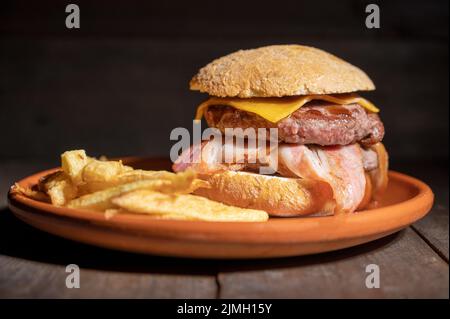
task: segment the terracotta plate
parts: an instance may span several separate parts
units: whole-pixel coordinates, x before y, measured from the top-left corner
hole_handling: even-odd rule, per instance
[[[107,220],[102,213],[93,211],[70,209],[36,201],[17,194],[8,194],[10,208],[18,218],[37,228],[55,235],[96,246],[133,252],[161,255],[201,258],[262,258],[301,255],[330,251],[361,244],[388,235],[406,227],[424,216],[431,208],[433,201],[433,193],[427,185],[416,179],[403,174],[391,171],[388,190],[379,208],[340,216],[300,218],[274,218],[266,222],[243,223],[233,222],[221,223],[217,222],[155,220],[144,215],[131,214],[117,215]],[[171,166],[167,160],[138,158],[128,158],[124,161],[137,168],[152,169],[167,169]],[[36,183],[39,178],[52,170],[48,170],[28,177],[19,182],[23,187]]]

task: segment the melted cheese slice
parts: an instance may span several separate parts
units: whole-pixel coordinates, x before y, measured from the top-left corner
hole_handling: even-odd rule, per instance
[[[305,104],[313,100],[321,100],[342,105],[357,103],[371,112],[379,112],[379,109],[369,101],[355,94],[341,94],[339,95],[311,95],[290,97],[274,98],[224,98],[212,97],[198,106],[195,119],[200,120],[208,106],[217,105],[229,106],[244,111],[254,113],[273,123],[275,123],[287,117],[297,110]]]

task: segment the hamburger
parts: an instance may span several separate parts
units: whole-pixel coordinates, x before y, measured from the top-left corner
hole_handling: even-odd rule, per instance
[[[382,143],[384,128],[376,106],[356,92],[374,90],[375,86],[369,77],[360,69],[322,50],[302,45],[274,45],[248,50],[241,50],[215,60],[199,70],[190,83],[190,89],[209,94],[209,98],[197,108],[196,120],[204,118],[209,127],[224,135],[205,140],[182,152],[173,165],[173,171],[193,170],[210,183],[210,188],[197,189],[196,194],[230,205],[265,210],[272,216],[284,216],[329,215],[352,212],[376,205],[387,187],[388,155]],[[230,149],[234,150],[233,156],[224,161],[224,155]],[[231,129],[236,135],[232,138],[226,138]],[[251,130],[257,130],[257,134],[250,134]]]

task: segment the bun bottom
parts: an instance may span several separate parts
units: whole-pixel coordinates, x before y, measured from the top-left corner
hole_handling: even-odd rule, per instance
[[[303,216],[325,216],[334,214],[336,203],[333,196],[333,191],[331,187],[328,183],[318,180],[289,178],[283,177],[262,175],[254,173],[244,172],[227,171],[219,174],[200,176],[211,184],[211,188],[199,188],[194,193],[201,196],[230,205],[246,208],[259,209],[268,212],[270,216],[288,217]]]

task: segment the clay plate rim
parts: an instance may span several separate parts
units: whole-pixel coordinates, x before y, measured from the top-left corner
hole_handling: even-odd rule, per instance
[[[8,201],[10,208],[14,211],[16,207],[20,210],[35,214],[51,214],[56,217],[94,224],[105,227],[114,228],[118,231],[130,231],[145,235],[169,239],[183,238],[187,240],[208,240],[208,242],[249,243],[279,243],[328,242],[370,236],[382,233],[390,233],[403,228],[425,216],[432,207],[434,196],[429,186],[417,179],[398,172],[390,171],[389,176],[392,184],[397,184],[409,189],[412,195],[410,199],[394,204],[370,210],[366,210],[351,214],[322,217],[280,218],[272,218],[267,222],[216,222],[196,221],[162,220],[152,219],[145,215],[133,214],[122,214],[106,219],[103,213],[87,210],[65,208],[34,200],[17,193],[8,192]],[[40,177],[56,170],[56,168],[34,174],[23,179],[18,182],[21,186],[28,186],[37,182]],[[143,158],[132,158],[136,161],[143,161]]]

